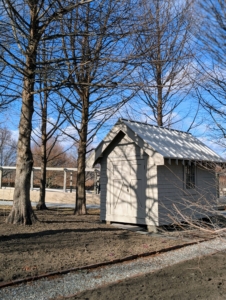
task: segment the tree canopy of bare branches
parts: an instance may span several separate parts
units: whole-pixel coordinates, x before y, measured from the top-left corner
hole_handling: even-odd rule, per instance
[[[14,166],[16,162],[16,141],[12,136],[12,134],[10,130],[9,130],[5,127],[1,128],[0,129],[0,166]]]
[[[67,82],[65,86],[67,90],[63,95],[67,102],[65,106],[64,113],[66,115],[71,127],[75,129],[76,134],[66,133],[78,142],[78,157],[77,190],[75,214],[86,214],[85,187],[85,163],[87,151],[87,147],[94,137],[99,128],[125,103],[132,97],[135,91],[125,93],[127,77],[132,71],[133,67],[128,64],[132,56],[133,50],[129,45],[130,25],[133,21],[132,7],[130,1],[101,0],[97,2],[93,2],[85,6],[76,7],[62,22],[61,31],[64,37],[63,42],[64,56],[67,62],[64,72],[62,72],[62,77],[67,78]],[[74,35],[69,33],[78,32]]]
[[[141,0],[139,3],[139,9],[138,24],[133,26],[142,26],[138,34],[134,33],[134,38],[133,45],[138,54],[137,56],[136,83],[139,87],[139,96],[147,108],[142,113],[148,120],[160,126],[172,126],[174,122],[174,112],[184,100],[192,87],[192,83],[190,79],[192,70],[191,64],[194,54],[194,46],[191,37],[192,28],[194,24],[193,9],[193,0],[180,1],[168,0],[164,1],[160,0],[151,1]]]
[[[80,5],[86,5],[89,1],[64,1],[64,4],[60,1],[43,0],[25,1],[3,0],[0,5],[2,13],[1,20],[1,24],[6,30],[0,39],[0,60],[17,75],[17,79],[14,83],[18,86],[22,86],[21,91],[21,103],[22,101],[19,129],[19,135],[17,151],[17,165],[14,195],[14,202],[12,210],[7,219],[7,223],[31,224],[36,219],[31,206],[29,193],[30,185],[30,180],[33,161],[30,144],[32,125],[32,119],[34,108],[34,100],[36,76],[38,68],[38,62],[37,57],[41,41],[57,40],[56,28],[58,28],[59,21],[63,15],[67,14],[74,8]],[[52,65],[59,61],[58,51],[54,60],[48,63]]]
[[[225,143],[224,139],[226,135],[226,128],[225,124],[226,118],[225,100],[226,92],[226,76],[225,69],[226,65],[225,50],[226,26],[226,5],[225,1],[218,0],[214,1],[210,0],[204,1],[199,0],[199,8],[201,8],[200,24],[202,33],[202,35],[198,37],[200,48],[202,52],[202,56],[198,62],[200,75],[198,83],[199,87],[197,90],[198,97],[203,107],[207,113],[206,122],[215,139],[217,138],[219,144],[225,148]]]

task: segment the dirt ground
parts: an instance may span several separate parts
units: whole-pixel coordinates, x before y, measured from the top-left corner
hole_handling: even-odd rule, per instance
[[[0,283],[56,271],[110,261],[135,254],[141,254],[146,252],[157,251],[168,247],[182,244],[201,239],[200,232],[190,230],[180,231],[163,231],[156,235],[146,235],[114,227],[100,222],[99,217],[99,210],[90,209],[87,216],[73,216],[73,209],[65,208],[53,208],[46,211],[36,211],[39,222],[31,226],[19,226],[4,224],[11,207],[0,207]],[[226,256],[221,253],[212,256],[176,265],[151,274],[131,279],[93,291],[88,291],[76,297],[69,299],[88,299],[92,300],[103,299],[188,299],[225,299],[226,285]]]
[[[44,211],[35,211],[39,221],[31,226],[20,226],[5,224],[5,219],[9,212],[9,207],[0,207],[0,283],[17,279],[29,277],[51,272],[89,265],[97,263],[105,262],[135,254],[140,254],[151,251],[158,251],[164,248],[185,243],[190,242],[185,233],[175,232],[170,232],[166,234],[157,236],[140,234],[135,232],[120,229],[100,222],[99,217],[99,210],[89,210],[88,215],[82,216],[77,216],[73,215],[73,209],[63,208],[55,208]]]
[[[81,300],[110,300],[114,299],[121,300],[144,300],[148,299],[159,300],[192,300],[196,299],[209,300],[226,300],[226,253],[218,253],[213,255],[189,261],[168,267],[156,272],[146,275],[133,278],[111,285],[100,288],[93,291],[87,291],[75,297],[67,297],[68,300],[80,299]]]

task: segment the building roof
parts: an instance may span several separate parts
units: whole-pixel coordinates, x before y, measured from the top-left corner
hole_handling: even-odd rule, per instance
[[[141,138],[147,143],[151,146],[151,148],[160,154],[165,158],[191,160],[205,161],[224,162],[225,160],[198,139],[193,136],[189,133],[148,124],[121,119],[121,121],[133,131]]]
[[[139,137],[144,143],[148,148],[159,154],[164,158],[170,159],[187,160],[201,161],[212,162],[226,162],[223,158],[216,153],[198,139],[193,136],[189,133],[148,124],[124,119],[119,119],[118,121],[109,133],[101,143],[97,146],[95,155],[94,162],[96,162],[103,152],[111,143],[115,136],[121,131],[125,132],[125,128],[132,132],[134,137]]]

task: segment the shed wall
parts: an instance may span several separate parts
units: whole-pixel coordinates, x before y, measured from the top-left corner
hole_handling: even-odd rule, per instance
[[[150,157],[138,146],[135,143],[122,133],[120,133],[115,139],[114,141],[106,150],[101,161],[101,211],[100,216],[101,220],[110,221],[140,224],[157,225],[158,219],[157,190],[157,175],[156,177],[157,168]],[[113,167],[114,169],[115,164],[119,164],[122,169],[123,179],[125,182],[129,181],[128,177],[131,176],[131,171],[134,163],[138,164],[142,163],[144,177],[140,183],[138,192],[141,198],[136,204],[136,213],[134,216],[134,206],[133,209],[133,213],[129,214],[130,208],[129,207],[127,213],[123,213],[126,210],[119,211],[113,210],[112,207],[114,200],[117,196],[113,191],[112,185],[114,174]],[[128,172],[123,174],[123,167],[127,165]],[[142,174],[138,174],[139,180],[141,175]],[[129,202],[128,207],[132,204]]]
[[[173,160],[170,166],[167,162],[164,166],[157,166],[158,172],[157,178],[158,182],[159,220],[159,225],[164,225],[183,220],[181,213],[184,217],[185,222],[187,217],[189,218],[199,218],[214,214],[213,213],[213,208],[216,204],[216,193],[217,187],[215,175],[215,172],[204,167],[200,166],[196,166],[196,189],[186,189],[186,186],[184,182],[184,165],[179,160],[178,165]],[[180,213],[179,214],[176,210],[177,208]]]

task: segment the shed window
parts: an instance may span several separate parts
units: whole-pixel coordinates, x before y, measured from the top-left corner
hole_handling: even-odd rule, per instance
[[[186,189],[195,189],[195,183],[196,177],[195,179],[196,172],[195,172],[196,170],[195,165],[191,164],[192,165],[186,165],[185,168],[185,185]]]

